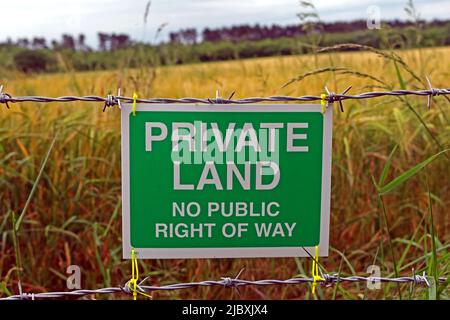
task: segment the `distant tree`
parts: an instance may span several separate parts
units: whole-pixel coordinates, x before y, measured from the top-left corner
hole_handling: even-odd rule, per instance
[[[73,36],[72,35],[64,34],[62,36],[62,41],[61,46],[65,49],[75,50],[76,48],[75,44],[75,40]]]
[[[207,28],[205,28],[202,33],[202,35],[203,41],[214,42],[222,40],[222,37],[220,36],[220,32],[218,29],[214,30]]]
[[[60,47],[60,45],[58,41],[54,39],[52,39],[51,42],[51,48],[54,50],[58,50]]]
[[[189,29],[184,29],[177,32],[172,32],[169,34],[170,42],[173,43],[194,44],[198,43],[198,34],[196,29],[194,28],[187,28]]]
[[[98,33],[99,45],[99,50],[104,51],[121,49],[129,47],[132,43],[130,36],[126,34],[116,34]]]
[[[99,46],[99,50],[103,51],[107,51],[108,49],[108,44],[110,37],[108,34],[104,33],[98,33]]]
[[[181,43],[181,37],[179,32],[170,32],[169,34],[169,38],[171,43]]]
[[[84,34],[80,34],[78,35],[77,44],[77,50],[82,51],[88,51],[89,49],[85,42],[86,40],[86,36]]]
[[[24,48],[29,48],[29,40],[26,38],[20,38],[22,39],[18,39],[17,44],[19,47]]]
[[[110,49],[113,50],[121,49],[129,47],[131,45],[131,41],[129,35],[125,34],[112,34],[109,39],[110,39]]]
[[[181,31],[181,41],[186,44],[196,44],[197,42],[197,30],[194,28],[190,28]]]
[[[36,38],[33,38],[32,43],[31,45],[33,49],[46,49],[48,48],[46,43],[46,39],[42,37],[43,38],[38,37],[34,37]]]

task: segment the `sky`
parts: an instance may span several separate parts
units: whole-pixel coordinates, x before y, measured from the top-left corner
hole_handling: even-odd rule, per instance
[[[302,11],[299,0],[152,0],[147,21],[144,25],[144,12],[148,0],[1,0],[0,41],[4,41],[9,37],[14,40],[20,37],[42,36],[48,39],[60,39],[63,33],[76,35],[82,33],[87,35],[87,44],[97,46],[97,32],[126,33],[136,40],[147,42],[156,42],[160,40],[166,40],[169,32],[191,27],[197,28],[229,26],[239,24],[278,24],[283,25],[299,23],[297,13]],[[403,8],[408,0],[313,0],[321,19],[325,21],[346,21],[358,19],[366,19],[368,7],[372,5],[378,6],[382,20],[407,18]],[[414,0],[415,5],[423,18],[428,20],[435,19],[450,19],[450,0]],[[156,40],[156,31],[163,24],[167,24]]]

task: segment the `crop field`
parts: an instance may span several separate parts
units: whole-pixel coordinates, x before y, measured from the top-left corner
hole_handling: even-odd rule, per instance
[[[131,277],[131,262],[122,259],[121,202],[120,113],[118,108],[107,108],[104,113],[102,103],[10,103],[10,110],[0,103],[0,298],[17,292],[20,279],[24,292],[66,291],[66,267],[75,264],[82,268],[82,288],[91,289],[125,284]],[[334,108],[330,240],[330,256],[319,259],[322,266],[329,273],[367,275],[368,265],[379,265],[382,276],[409,275],[426,272],[429,277],[450,277],[450,182],[450,152],[442,152],[435,160],[408,179],[398,179],[396,187],[381,195],[374,184],[385,185],[413,167],[450,146],[450,102],[445,96],[435,96],[428,110],[426,97],[403,96],[343,101],[344,111]],[[36,75],[8,72],[1,75],[0,82],[11,95],[40,95],[47,96],[116,94],[119,86],[123,95],[130,96],[136,91],[140,97],[216,97],[216,89],[224,99],[234,93],[234,98],[276,95],[320,95],[326,89],[338,93],[351,86],[350,94],[406,88],[411,90],[428,89],[427,76],[435,88],[447,88],[450,77],[450,47],[440,47],[390,52],[367,48],[350,52],[329,51],[325,53],[299,56],[277,57],[163,67],[146,65],[138,69],[123,68],[115,71],[74,72],[68,64],[66,73]],[[441,285],[423,286],[383,284],[379,290],[367,290],[365,283],[345,284],[318,287],[318,294],[312,298],[309,285],[245,287],[238,290],[216,287],[152,293],[153,299],[376,299],[449,299],[450,293],[448,282]],[[262,258],[256,259],[139,260],[141,277],[149,276],[147,283],[155,285],[233,277],[244,267],[241,279],[286,279],[299,275],[310,275],[311,260],[307,258]],[[89,297],[107,300],[112,296]],[[16,220],[17,232],[11,227]],[[129,298],[117,294],[115,298]]]

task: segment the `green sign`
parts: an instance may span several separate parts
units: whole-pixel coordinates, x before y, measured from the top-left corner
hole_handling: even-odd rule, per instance
[[[131,248],[135,248],[137,258],[185,258],[305,256],[319,246],[320,255],[328,255],[332,117],[332,111],[329,107],[323,115],[321,105],[295,105],[291,104],[259,105],[138,105],[134,115],[130,104],[122,104],[122,182],[123,204],[123,251],[125,259],[131,257]]]

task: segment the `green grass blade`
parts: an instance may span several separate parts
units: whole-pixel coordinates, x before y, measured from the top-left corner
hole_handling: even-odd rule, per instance
[[[37,187],[42,176],[44,171],[44,169],[49,158],[52,149],[53,149],[56,140],[56,136],[51,143],[43,162],[42,162],[40,170],[36,179],[34,183],[33,184],[32,189],[28,197],[24,207],[15,225],[15,230],[18,231],[20,227],[22,221],[25,215],[30,204],[34,194],[37,189]]]
[[[417,173],[424,168],[442,154],[450,150],[450,149],[446,149],[430,157],[429,158],[410,169],[405,172],[382,187],[379,187],[378,192],[381,195],[387,194],[395,188],[402,184]]]
[[[15,254],[16,263],[17,271],[18,283],[19,293],[22,294],[22,285],[21,287],[22,279],[22,270],[23,272],[22,265],[22,261],[21,254],[18,237],[16,229],[13,227],[16,225],[16,221],[15,214],[13,211],[11,216],[12,220],[12,229],[13,243]]]
[[[337,294],[338,289],[340,284],[340,282],[339,278],[335,284],[335,285],[332,296],[332,300],[336,300]],[[341,258],[338,271],[337,273],[340,278],[342,267],[344,259],[341,256]]]
[[[378,185],[383,185],[389,171],[391,164],[393,156],[398,147],[398,145],[396,145],[391,152],[386,162],[381,175],[379,181]]]
[[[433,278],[429,280],[430,286],[428,289],[428,300],[437,300],[437,295],[436,297],[437,289],[437,284],[434,278]]]
[[[0,282],[0,292],[2,292],[8,296],[12,295],[11,291],[9,291],[4,282]]]
[[[394,64],[398,81],[399,81],[400,88],[403,90],[407,89],[406,88],[406,86],[400,71],[398,66],[395,60],[394,59]]]
[[[431,194],[428,182],[428,176],[426,180],[426,181],[428,192],[428,207],[430,222],[430,227],[432,251],[431,267],[433,278],[434,285],[433,289],[433,293],[434,299],[439,299],[439,293],[437,289],[438,281],[438,263],[436,245],[436,238],[433,215],[433,210],[432,203]]]

